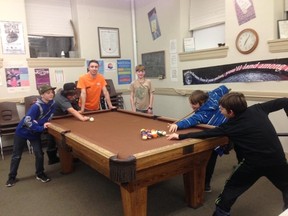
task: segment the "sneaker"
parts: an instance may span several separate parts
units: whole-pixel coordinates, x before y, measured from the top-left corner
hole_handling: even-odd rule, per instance
[[[49,182],[51,179],[44,173],[41,174],[36,176],[36,179],[44,183],[47,182]]]
[[[207,192],[212,192],[211,186],[209,185],[205,185],[205,187],[204,191]]]
[[[10,177],[9,178],[6,183],[6,185],[5,183],[6,187],[10,187],[14,186],[16,182],[16,178]]]

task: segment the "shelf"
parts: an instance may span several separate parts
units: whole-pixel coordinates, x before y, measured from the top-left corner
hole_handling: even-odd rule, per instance
[[[273,53],[286,52],[288,51],[288,39],[277,39],[275,40],[270,40],[267,42],[269,47],[269,51]]]
[[[226,46],[221,47],[207,49],[199,50],[191,52],[181,53],[179,53],[179,57],[180,61],[191,61],[198,60],[222,58],[227,57],[228,49],[230,47]]]
[[[85,66],[85,59],[79,58],[29,58],[27,59],[28,65],[28,67],[34,68],[37,67],[81,67]]]

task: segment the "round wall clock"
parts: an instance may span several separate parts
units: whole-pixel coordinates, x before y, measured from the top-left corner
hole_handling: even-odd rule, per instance
[[[236,47],[239,52],[243,54],[248,54],[254,51],[258,45],[259,39],[257,32],[255,30],[248,28],[243,30],[237,35],[237,37],[235,43],[236,43]]]

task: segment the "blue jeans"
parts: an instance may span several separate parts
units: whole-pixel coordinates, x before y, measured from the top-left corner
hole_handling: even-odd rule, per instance
[[[20,137],[15,134],[14,136],[14,140],[13,151],[11,160],[9,178],[16,178],[17,174],[17,172],[21,159],[21,158],[24,148],[27,144],[27,139]],[[44,154],[42,150],[42,146],[41,139],[39,136],[39,139],[33,140],[29,140],[33,148],[33,150],[35,157],[36,175],[41,175],[44,171]]]

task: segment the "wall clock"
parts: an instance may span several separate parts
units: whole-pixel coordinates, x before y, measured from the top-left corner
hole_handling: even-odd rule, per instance
[[[235,43],[238,51],[243,54],[248,54],[254,51],[258,45],[259,39],[257,32],[255,30],[248,28],[243,30],[237,35],[237,37]]]

